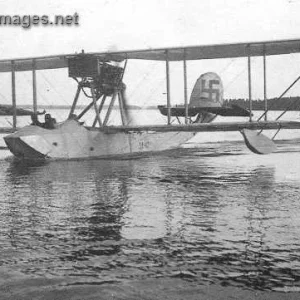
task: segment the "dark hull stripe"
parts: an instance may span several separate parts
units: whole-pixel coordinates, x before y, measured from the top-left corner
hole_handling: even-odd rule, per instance
[[[5,137],[4,138],[5,142],[7,145],[9,149],[16,157],[24,159],[45,159],[46,157],[47,156],[37,151],[28,145],[19,138]]]

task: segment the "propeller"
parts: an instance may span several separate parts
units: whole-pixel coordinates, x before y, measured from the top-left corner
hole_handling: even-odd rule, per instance
[[[123,107],[123,112],[124,112],[123,116],[125,125],[130,125],[130,124],[133,120],[133,116],[129,107],[128,100],[126,92],[126,85],[123,81],[124,74],[126,69],[128,60],[126,58],[123,68],[124,70],[120,80],[121,82],[121,87],[119,95],[121,97],[120,102],[120,103]],[[117,64],[120,65],[120,63]]]
[[[133,121],[133,117],[131,111],[129,107],[128,100],[126,92],[126,86],[123,82],[122,85],[122,87],[120,91],[121,101],[123,105],[124,119],[125,125],[131,125],[129,124]]]
[[[128,99],[126,93],[126,86],[123,81],[124,74],[127,66],[127,59],[126,59],[123,66],[122,66],[121,62],[117,61],[112,61],[111,64],[116,67],[123,68],[123,72],[120,78],[119,79],[118,88],[119,106],[120,104],[122,122],[124,125],[128,125],[132,122],[133,118],[133,117],[129,108]],[[112,46],[111,49],[116,50],[116,46]]]

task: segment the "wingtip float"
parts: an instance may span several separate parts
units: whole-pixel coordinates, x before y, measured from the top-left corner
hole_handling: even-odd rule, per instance
[[[269,154],[275,152],[277,148],[274,142],[263,134],[252,130],[244,129],[241,132],[244,138],[246,146],[254,153],[259,154]]]

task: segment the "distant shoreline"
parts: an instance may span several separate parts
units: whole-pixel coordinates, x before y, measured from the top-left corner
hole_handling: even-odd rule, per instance
[[[268,109],[274,111],[280,111],[285,110],[288,106],[290,111],[300,111],[300,95],[295,97],[284,97],[280,99],[276,98],[268,99]],[[244,108],[249,109],[249,99],[238,98],[240,99],[225,99],[224,102],[225,105],[237,105]],[[263,111],[265,108],[265,104],[264,100],[259,99],[255,100],[252,100],[252,111]],[[38,109],[70,109],[70,105],[38,105]],[[157,105],[146,106],[144,107],[136,105],[128,105],[128,108],[132,110],[139,110],[143,109],[146,110],[157,110]],[[28,104],[21,104],[16,106],[18,107],[16,108],[33,109],[32,105]],[[83,109],[87,106],[83,105],[78,105],[77,108]],[[12,104],[3,104],[3,106],[9,106]],[[118,109],[118,106],[113,107]],[[103,106],[106,108],[109,106]]]

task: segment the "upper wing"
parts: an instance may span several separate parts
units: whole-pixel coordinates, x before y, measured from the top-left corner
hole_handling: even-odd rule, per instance
[[[37,70],[52,69],[64,68],[68,66],[68,61],[66,56],[49,56],[47,57],[27,58],[23,59],[7,60],[0,60],[0,72],[9,72],[13,69],[16,71],[29,71],[35,69]]]
[[[147,50],[127,52],[127,58],[137,59],[162,60],[166,60],[167,54],[170,61],[191,60],[209,59],[226,58],[231,58],[251,56],[275,55],[295,53],[300,52],[300,40],[281,40],[275,41],[253,42],[244,43],[224,44],[207,45],[171,48]]]
[[[225,58],[230,58],[250,56],[275,55],[287,54],[300,52],[300,39],[294,39],[292,40],[285,40],[269,41],[227,44],[204,45],[196,46],[185,46],[173,48],[167,48],[126,51],[87,53],[98,56],[102,61],[121,61],[125,59],[135,59],[164,61],[168,58],[170,61],[191,60]],[[0,72],[8,72],[12,70],[12,62],[14,62],[14,67],[15,71],[28,71],[34,69],[38,70],[47,69],[53,69],[64,68],[68,66],[68,58],[76,56],[78,54],[71,54],[67,55],[62,55],[13,59],[8,59],[0,60]]]

